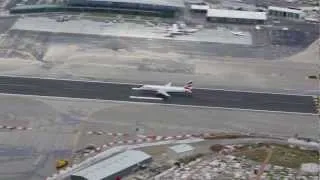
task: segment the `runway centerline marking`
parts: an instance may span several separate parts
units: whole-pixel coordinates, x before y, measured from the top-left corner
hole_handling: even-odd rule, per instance
[[[164,100],[162,98],[152,97],[137,96],[136,96],[129,96],[129,98],[134,99],[139,99],[152,100]]]

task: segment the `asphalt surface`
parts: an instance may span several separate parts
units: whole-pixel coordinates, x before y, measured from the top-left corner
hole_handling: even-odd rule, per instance
[[[150,51],[163,53],[172,52],[182,53],[186,55],[195,56],[219,56],[223,57],[227,56],[245,58],[254,58],[270,60],[274,60],[295,54],[307,47],[310,43],[314,41],[315,37],[304,36],[300,33],[289,33],[276,31],[272,31],[255,32],[254,39],[259,42],[253,43],[256,45],[249,46],[228,44],[199,42],[177,41],[154,39],[138,38],[102,36],[59,33],[36,32],[16,30],[10,30],[10,37],[18,37],[22,40],[26,34],[37,36],[37,39],[42,39],[44,44],[58,43],[79,44],[83,43],[88,44],[88,49],[96,48],[96,47],[112,49],[115,50],[124,49],[128,51],[139,49]],[[37,59],[41,60],[41,55],[37,55]],[[295,38],[298,37],[304,37],[302,42],[301,38]],[[18,40],[17,45],[21,44]]]
[[[294,46],[289,46],[285,35],[277,35],[280,33],[274,32],[276,33],[260,34],[256,34],[256,36],[272,36],[266,41],[260,42],[256,45],[251,46],[243,45],[225,44],[219,43],[199,42],[177,41],[155,39],[120,37],[122,38],[114,37],[105,37],[90,35],[83,35],[60,33],[50,36],[50,41],[53,43],[73,42],[75,44],[86,42],[86,43],[90,42],[92,49],[92,44],[97,46],[115,50],[120,49],[124,49],[130,51],[133,49],[141,49],[156,52],[174,52],[181,53],[192,56],[219,56],[223,57],[227,56],[245,58],[254,58],[272,60],[290,56],[299,52],[309,45],[316,38],[306,38]],[[275,42],[273,37],[277,37],[279,40]]]
[[[5,33],[11,28],[18,18],[16,17],[0,17],[0,34]]]
[[[94,82],[73,81],[44,79],[29,78],[11,77],[0,77],[0,93],[33,95],[65,97],[77,98],[98,99],[122,101],[145,102],[186,105],[234,108],[247,109],[290,112],[309,113],[316,113],[312,97],[306,96],[285,95],[275,94],[240,92],[215,90],[197,89],[193,89],[193,95],[190,97],[179,94],[171,94],[172,98],[168,101],[139,99],[131,99],[130,96],[137,96],[136,92],[130,89],[136,85],[117,84]],[[142,95],[139,92],[138,96]],[[142,96],[145,96],[144,92]]]

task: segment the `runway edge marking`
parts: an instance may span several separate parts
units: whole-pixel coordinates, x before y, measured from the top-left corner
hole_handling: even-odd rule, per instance
[[[81,82],[97,83],[121,85],[134,85],[139,86],[144,84],[134,83],[127,83],[108,81],[90,80],[81,80],[71,79],[59,78],[47,77],[39,78],[41,77],[25,76],[17,76],[13,75],[7,76],[0,75],[0,77],[8,78],[12,77],[13,78],[32,79],[54,80],[68,81]],[[223,89],[205,88],[200,88],[196,87],[193,89],[206,90],[218,91],[235,92],[253,93],[260,94],[267,94],[282,95],[301,96],[310,97],[315,95],[296,94],[292,93],[277,93],[273,92],[257,91],[247,91],[241,90]]]
[[[202,106],[190,105],[170,104],[166,104],[147,102],[135,102],[131,101],[111,100],[94,99],[82,98],[76,98],[66,97],[48,96],[34,95],[14,94],[4,93],[0,93],[0,95],[9,96],[13,96],[32,97],[45,98],[53,100],[54,99],[67,100],[72,100],[89,101],[93,101],[102,103],[106,102],[121,103],[135,104],[139,104],[148,105],[146,104],[153,105],[167,106],[182,107],[202,108],[211,109],[216,109],[244,111],[259,112],[277,113],[288,114],[305,115],[309,115],[316,116],[319,114],[311,113],[291,112],[281,111],[277,111],[259,110],[251,109],[231,108],[220,107]]]

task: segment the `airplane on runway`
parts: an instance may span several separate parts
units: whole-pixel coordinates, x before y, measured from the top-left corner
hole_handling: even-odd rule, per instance
[[[143,85],[140,87],[136,88],[132,88],[132,90],[143,90],[152,91],[156,92],[156,94],[164,97],[165,98],[169,98],[172,96],[168,93],[172,93],[176,92],[181,93],[186,93],[187,95],[191,95],[192,93],[192,87],[193,83],[192,81],[188,81],[183,87],[176,86],[172,86],[172,84],[170,81],[168,84],[164,85]]]

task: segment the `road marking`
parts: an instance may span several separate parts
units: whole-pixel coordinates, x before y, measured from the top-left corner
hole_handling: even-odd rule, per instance
[[[97,83],[110,84],[127,85],[140,86],[144,84],[132,83],[127,83],[117,82],[107,81],[89,80],[80,80],[70,79],[60,78],[44,77],[38,78],[40,77],[26,76],[18,76],[14,75],[6,76],[1,76],[0,74],[0,77],[8,77],[28,79],[35,79],[52,80],[71,81],[78,82],[82,82]],[[223,89],[205,88],[196,87],[192,89],[207,90],[218,91],[235,92],[254,93],[260,94],[264,94],[283,95],[302,96],[310,97],[311,95],[300,94],[290,93],[280,93],[261,91],[250,91],[227,89]],[[307,92],[311,92],[316,91],[318,90],[304,90]],[[293,90],[295,89],[290,89]],[[284,88],[283,90],[285,90]]]
[[[140,99],[153,100],[164,100],[162,98],[150,97],[136,96],[128,96],[132,99]]]
[[[183,107],[202,108],[210,109],[225,110],[230,110],[245,111],[258,112],[277,113],[287,114],[304,115],[309,115],[316,116],[319,114],[313,113],[309,113],[293,112],[279,111],[259,110],[251,109],[231,108],[222,107],[214,106],[216,107],[208,106],[186,105],[174,104],[164,104],[160,103],[144,102],[125,101],[119,100],[108,100],[96,99],[78,98],[62,97],[50,96],[32,95],[14,94],[0,93],[0,95],[11,96],[31,97],[46,98],[53,100],[53,99],[68,100],[90,101],[93,101],[103,103],[107,102],[120,103],[136,104],[149,105],[171,106],[176,107]]]

